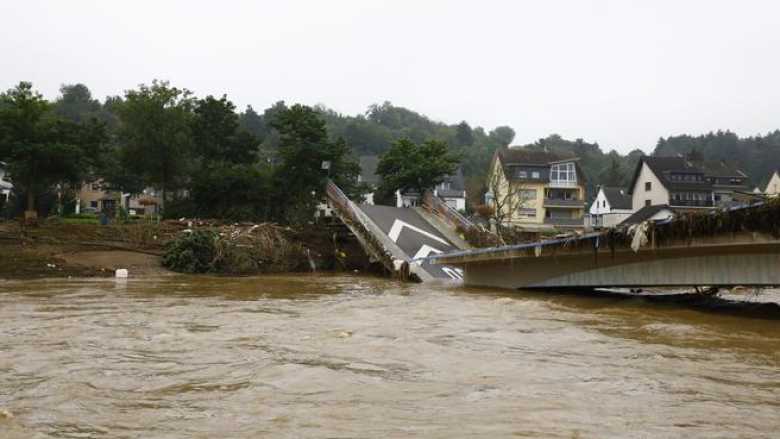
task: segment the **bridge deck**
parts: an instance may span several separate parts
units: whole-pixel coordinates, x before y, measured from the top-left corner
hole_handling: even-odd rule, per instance
[[[456,236],[454,225],[441,221],[436,221],[423,213],[411,208],[399,208],[386,206],[358,205],[349,200],[332,182],[327,185],[326,192],[330,203],[336,215],[347,225],[369,255],[383,264],[387,269],[403,278],[409,276],[421,281],[442,280],[462,281],[462,270],[444,265],[433,265],[422,259],[433,254],[455,251],[465,248],[465,243]],[[405,267],[409,267],[409,273],[404,273]]]

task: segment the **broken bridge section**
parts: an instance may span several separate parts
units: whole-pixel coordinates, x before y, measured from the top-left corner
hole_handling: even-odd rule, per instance
[[[359,205],[359,209],[394,243],[403,251],[405,260],[409,261],[460,249],[415,210],[411,208],[400,208],[385,206]],[[447,266],[432,265],[427,260],[422,262],[413,262],[434,278],[460,280],[463,272],[458,268]]]
[[[326,195],[335,215],[343,222],[358,239],[366,252],[392,272],[402,278],[408,277],[422,281],[441,280],[462,281],[463,272],[460,268],[444,265],[433,265],[426,260],[417,260],[441,253],[464,249],[465,245],[457,236],[454,229],[443,222],[430,217],[426,212],[410,208],[399,208],[386,206],[358,205],[353,202],[333,183],[329,182],[326,188]],[[443,228],[453,230],[439,230]]]

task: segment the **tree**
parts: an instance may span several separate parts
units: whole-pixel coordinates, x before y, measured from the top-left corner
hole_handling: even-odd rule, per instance
[[[690,151],[687,156],[688,161],[693,161],[700,162],[704,160],[704,158],[702,153],[695,145]]]
[[[280,161],[275,173],[276,181],[278,205],[283,210],[282,214],[292,221],[307,220],[311,217],[314,203],[323,192],[326,181],[329,177],[350,196],[355,196],[356,182],[360,169],[357,161],[344,141],[340,139],[334,142],[329,140],[325,124],[316,111],[309,106],[296,105],[279,110],[270,124],[279,134],[278,154]]]
[[[124,101],[119,105],[118,109],[122,124],[120,136],[125,143],[122,156],[131,171],[143,175],[148,183],[157,185],[163,193],[163,208],[169,192],[174,185],[177,178],[181,179],[188,164],[187,158],[192,147],[191,124],[193,102],[189,90],[170,87],[168,82],[154,80],[151,86],[141,85],[138,90],[130,90],[126,92]]]
[[[446,142],[435,140],[429,140],[421,144],[416,144],[409,139],[402,139],[392,143],[386,153],[381,156],[377,165],[376,174],[382,177],[377,192],[381,199],[391,199],[396,190],[404,191],[414,189],[420,192],[427,188],[432,188],[443,181],[445,176],[453,174],[456,170],[458,165],[458,157],[448,150]]]
[[[492,196],[490,200],[490,206],[492,209],[492,217],[495,221],[496,225],[496,232],[500,240],[503,240],[502,228],[506,227],[506,223],[517,211],[523,207],[528,199],[523,195],[523,182],[512,182],[507,180],[502,170],[498,170],[490,174],[490,179],[488,183],[488,190]]]
[[[256,160],[257,152],[260,141],[257,137],[247,131],[239,131],[239,117],[235,112],[235,105],[223,95],[219,100],[211,96],[196,101],[192,121],[192,132],[195,151],[201,160],[202,168],[207,168],[209,164],[217,162],[242,163],[251,163]]]
[[[600,180],[602,185],[608,187],[623,187],[627,184],[626,179],[620,164],[615,156],[612,156],[609,166],[604,172],[602,172]]]
[[[239,129],[250,133],[261,139],[267,135],[268,128],[262,116],[255,111],[251,105],[248,105],[245,111],[239,115]]]
[[[457,125],[456,138],[457,145],[462,147],[465,146],[469,146],[473,145],[474,139],[472,129],[466,121],[462,121]]]
[[[86,121],[91,118],[102,120],[104,119],[103,108],[99,101],[95,100],[87,86],[80,83],[69,85],[62,85],[60,89],[61,95],[57,100],[55,104],[55,113],[66,119],[76,122]]]
[[[32,83],[22,82],[14,88],[0,95],[0,160],[7,162],[11,180],[17,188],[26,194],[27,217],[36,217],[36,196],[49,189],[56,183],[74,183],[96,166],[105,142],[105,131],[103,125],[92,120],[80,124],[58,117],[53,110],[53,105],[32,89]]]
[[[502,146],[506,147],[510,145],[514,139],[516,135],[515,131],[511,127],[507,126],[501,126],[497,127],[489,133],[489,137],[500,143]]]

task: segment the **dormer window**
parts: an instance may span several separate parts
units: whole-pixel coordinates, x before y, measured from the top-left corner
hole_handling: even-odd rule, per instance
[[[522,179],[526,179],[527,177],[527,171],[521,170],[522,171],[518,171],[518,178]]]

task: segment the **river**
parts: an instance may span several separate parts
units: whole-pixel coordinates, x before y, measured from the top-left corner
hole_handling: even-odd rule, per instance
[[[167,277],[85,280],[0,281],[0,408],[12,416],[0,420],[1,439],[56,438],[457,438],[769,438],[780,434],[780,320],[711,312],[636,299],[400,284],[386,279],[339,275],[283,275],[252,278]],[[780,292],[770,291],[762,297],[780,301]]]

